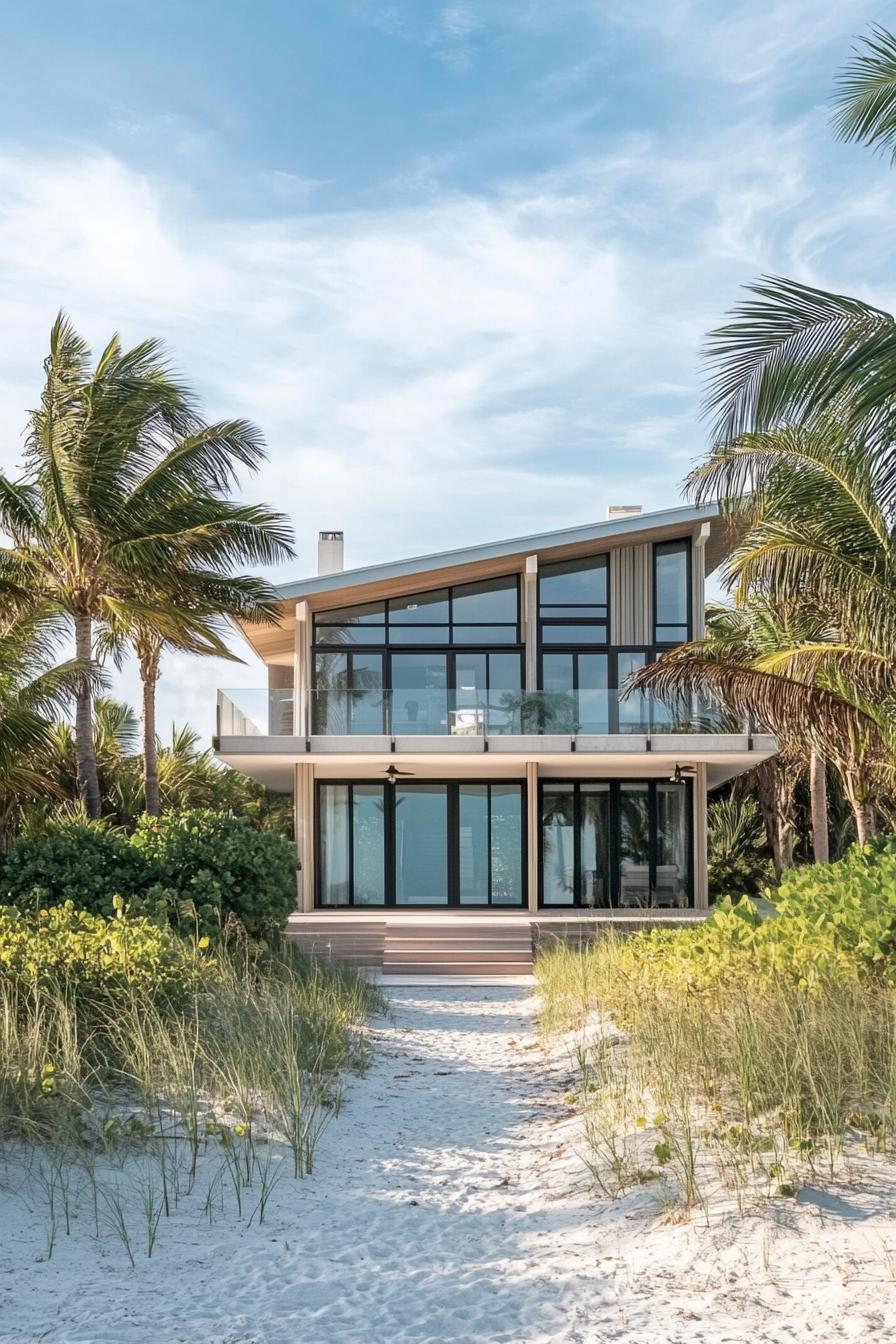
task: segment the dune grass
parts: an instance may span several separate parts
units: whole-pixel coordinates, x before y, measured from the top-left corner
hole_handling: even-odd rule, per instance
[[[706,950],[700,935],[684,931],[658,935],[603,935],[584,948],[552,947],[539,956],[536,966],[546,1032],[582,1028],[595,1011],[606,1015],[603,1027],[573,1033],[578,1083],[574,1100],[583,1106],[589,1160],[596,1182],[611,1194],[641,1183],[659,1181],[663,1196],[689,1208],[706,1204],[708,1187],[718,1182],[738,1196],[794,1194],[808,1177],[848,1176],[856,1154],[892,1154],[896,1148],[896,992],[884,979],[841,975],[806,980],[760,972],[749,950],[734,956],[727,971],[706,976],[689,974],[686,968]]]
[[[164,1219],[189,1197],[211,1221],[226,1214],[263,1221],[273,1186],[286,1175],[299,1178],[312,1172],[316,1143],[325,1124],[339,1109],[343,1071],[363,1069],[366,1055],[361,1025],[380,1002],[377,992],[357,972],[311,959],[290,945],[262,953],[246,945],[213,949],[186,945],[173,993],[170,975],[154,992],[145,975],[117,974],[101,985],[96,974],[71,974],[62,956],[55,975],[49,957],[40,966],[20,957],[14,972],[0,975],[0,1175],[38,1192],[47,1212],[47,1253],[70,1227],[72,1205],[91,1207],[95,1235],[116,1237],[132,1262],[138,1252],[152,1254]],[[121,947],[109,940],[109,958],[121,960]]]

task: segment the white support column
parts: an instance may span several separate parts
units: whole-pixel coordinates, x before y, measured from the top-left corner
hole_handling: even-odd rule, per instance
[[[304,737],[309,736],[311,724],[311,695],[312,687],[311,664],[311,618],[307,602],[299,602],[296,606],[296,617],[294,659],[294,735]]]
[[[708,909],[707,830],[707,765],[702,763],[696,765],[692,789],[693,805],[693,821],[692,825],[693,841],[693,879],[694,905],[696,909],[704,910]]]
[[[705,630],[705,548],[710,532],[710,524],[705,522],[700,527],[692,543],[692,605],[693,621],[692,639],[699,639],[703,637]]]
[[[527,761],[526,766],[527,806],[527,872],[528,911],[534,915],[538,910],[539,873],[540,855],[540,815],[538,791],[539,777],[538,762]]]
[[[538,558],[536,554],[526,558],[523,580],[522,609],[523,634],[525,646],[525,689],[530,692],[538,689],[538,664],[537,655],[538,609],[537,585],[538,575]]]
[[[314,768],[312,764],[300,763],[295,766],[295,786],[294,791],[296,847],[300,870],[298,874],[297,907],[300,911],[307,912],[314,909],[315,875],[314,828]]]

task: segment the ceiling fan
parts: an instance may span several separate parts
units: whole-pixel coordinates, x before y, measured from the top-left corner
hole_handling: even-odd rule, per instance
[[[394,764],[390,764],[385,773],[388,782],[394,785],[398,776],[411,776],[413,772],[403,771],[397,768]]]
[[[682,766],[676,763],[673,773],[669,776],[670,782],[677,784],[682,784],[686,778],[693,778],[696,774],[696,767],[689,765]]]

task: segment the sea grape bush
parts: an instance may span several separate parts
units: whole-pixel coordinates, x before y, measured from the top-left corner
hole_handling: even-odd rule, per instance
[[[296,858],[293,846],[280,832],[256,829],[247,818],[209,809],[190,809],[142,819],[132,836],[97,825],[77,823],[44,838],[18,841],[0,863],[0,902],[26,910],[51,909],[66,902],[92,914],[112,916],[118,898],[133,913],[158,922],[185,923],[189,931],[211,934],[238,921],[251,938],[273,937],[296,904]]]

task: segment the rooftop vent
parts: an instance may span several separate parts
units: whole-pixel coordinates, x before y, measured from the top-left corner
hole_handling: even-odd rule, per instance
[[[622,518],[641,514],[643,507],[639,504],[629,504],[627,505],[610,505],[607,509],[607,520],[610,521]]]
[[[317,570],[318,576],[322,576],[340,572],[344,569],[344,535],[342,531],[320,531],[318,545],[318,563]]]

